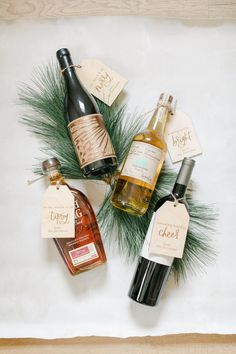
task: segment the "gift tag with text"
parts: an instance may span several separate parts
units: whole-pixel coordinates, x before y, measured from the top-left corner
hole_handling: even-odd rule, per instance
[[[177,110],[174,115],[170,115],[167,121],[165,132],[165,138],[170,156],[173,163],[181,161],[186,157],[192,157],[201,154],[202,150],[191,120],[184,112]]]
[[[58,186],[49,186],[46,191],[43,197],[42,206],[42,219],[41,232],[43,238],[75,238],[75,228],[74,205],[74,197],[67,186],[63,185]]]
[[[76,68],[76,71],[80,80],[81,80],[86,89],[93,95],[105,103],[110,107],[122,90],[127,82],[127,80],[98,60],[94,59],[84,59],[80,64],[81,67]]]
[[[156,212],[151,238],[149,249],[150,253],[169,256],[177,258],[182,258],[183,253],[188,229],[189,221],[189,215],[185,205],[179,202],[175,207],[175,203],[170,201],[166,201]]]

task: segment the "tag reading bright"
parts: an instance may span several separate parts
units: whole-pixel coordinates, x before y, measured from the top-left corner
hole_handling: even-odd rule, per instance
[[[82,82],[86,89],[93,95],[105,103],[110,107],[124,87],[127,82],[128,81],[98,60],[94,59],[87,59],[80,63],[81,67],[76,69],[79,78]]]
[[[74,205],[74,197],[67,186],[63,185],[60,185],[58,190],[56,186],[49,186],[46,191],[43,197],[42,206],[42,227],[41,225],[42,238],[75,238],[75,228]]]
[[[149,249],[150,253],[169,256],[177,258],[182,258],[183,253],[188,229],[189,221],[189,215],[186,208],[184,204],[179,203],[175,206],[174,202],[166,201],[156,212],[151,238]]]
[[[173,163],[181,161],[186,157],[192,157],[201,154],[202,150],[198,139],[191,121],[187,115],[181,111],[177,110],[174,115],[170,115],[167,121],[165,132],[165,138],[168,148],[169,154]]]

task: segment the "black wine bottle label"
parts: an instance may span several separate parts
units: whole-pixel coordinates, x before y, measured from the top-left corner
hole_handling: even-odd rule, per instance
[[[76,119],[69,123],[68,126],[75,149],[82,168],[96,161],[106,158],[111,157],[115,157],[116,155],[109,136],[106,129],[101,114],[91,114]]]

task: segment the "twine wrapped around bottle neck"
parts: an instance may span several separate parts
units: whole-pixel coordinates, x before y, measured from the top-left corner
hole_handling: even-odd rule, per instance
[[[69,68],[73,67],[82,68],[82,66],[78,64],[72,64],[70,65],[69,65],[63,69],[60,70],[61,73],[65,73],[63,72]]]
[[[184,200],[185,200],[185,197],[177,198],[175,196],[172,192],[171,195],[173,197],[174,201],[174,206],[176,207],[178,205],[179,201]]]

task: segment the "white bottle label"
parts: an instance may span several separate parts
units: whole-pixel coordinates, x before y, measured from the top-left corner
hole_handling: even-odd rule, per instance
[[[151,185],[152,185],[155,178],[157,172],[158,166],[163,158],[163,151],[156,147],[147,143],[141,142],[133,141],[130,148],[128,155],[121,173],[121,176],[125,176],[135,178],[143,181]]]
[[[171,266],[173,262],[174,258],[169,256],[159,255],[152,254],[149,250],[151,239],[153,229],[156,215],[156,213],[154,212],[149,226],[141,252],[141,256],[147,259],[156,263],[168,266]]]

